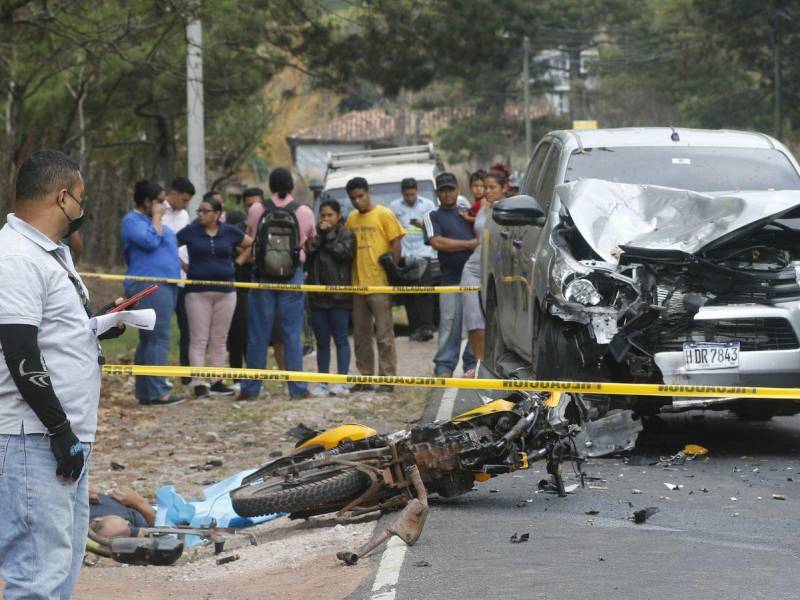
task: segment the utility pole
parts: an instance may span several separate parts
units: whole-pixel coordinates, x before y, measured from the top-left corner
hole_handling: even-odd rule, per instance
[[[774,125],[776,138],[780,140],[783,132],[782,121],[782,110],[781,103],[782,85],[781,80],[780,25],[781,13],[776,9],[771,16],[771,24],[773,45],[774,79]]]
[[[187,52],[186,66],[187,82],[187,155],[188,177],[196,189],[196,193],[190,205],[190,215],[196,209],[206,191],[206,185],[204,115],[202,44],[202,23],[196,13],[186,26]],[[195,9],[199,10],[199,0],[195,5]]]
[[[525,147],[526,161],[530,160],[532,148],[531,147],[532,136],[530,110],[530,74],[529,69],[530,41],[528,35],[523,38],[523,82],[524,104],[525,143]]]

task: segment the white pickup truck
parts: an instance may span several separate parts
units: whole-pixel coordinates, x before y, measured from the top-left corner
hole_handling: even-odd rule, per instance
[[[346,183],[353,177],[364,177],[369,184],[373,203],[385,206],[401,196],[401,180],[411,177],[417,180],[419,195],[436,202],[434,188],[435,175],[441,170],[433,144],[333,153],[329,155],[323,191],[314,208],[317,213],[320,201],[334,199],[340,203],[344,218],[353,210],[345,189]]]

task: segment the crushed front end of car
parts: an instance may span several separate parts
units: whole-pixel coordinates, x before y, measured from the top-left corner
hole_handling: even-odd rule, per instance
[[[592,180],[582,180],[558,187],[562,205],[561,219],[549,238],[552,251],[548,279],[547,312],[569,325],[566,330],[583,374],[589,368],[609,380],[677,384],[769,386],[796,386],[800,378],[800,232],[785,221],[800,210],[800,191],[701,194],[684,190]],[[760,416],[800,411],[800,405],[767,400],[744,401],[700,399],[673,400],[672,409],[731,407],[745,415],[757,401]]]

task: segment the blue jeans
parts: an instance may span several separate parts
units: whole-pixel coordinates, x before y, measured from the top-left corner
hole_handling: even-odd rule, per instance
[[[434,360],[434,370],[436,375],[452,375],[458,363],[462,337],[462,308],[461,295],[457,293],[439,294],[440,318],[438,337],[438,348]],[[478,362],[471,349],[470,344],[467,343],[461,359],[464,372],[475,367]]]
[[[156,313],[155,328],[151,331],[139,330],[139,343],[135,352],[134,363],[138,365],[168,365],[172,317],[175,311],[177,295],[177,286],[168,284],[159,284],[159,289],[139,302],[135,309],[153,308]],[[168,394],[170,390],[164,377],[137,376],[135,383],[135,394],[137,399],[147,401],[156,400]],[[125,294],[131,296],[152,284],[145,282],[130,282],[125,285]]]
[[[317,343],[317,361],[318,373],[330,373],[330,362],[331,358],[330,345],[331,337],[333,337],[336,348],[337,370],[338,374],[348,374],[351,355],[348,337],[348,328],[351,311],[343,308],[324,308],[311,306],[311,323]]]
[[[91,444],[84,444],[85,466],[78,482],[61,483],[56,475],[56,462],[50,447],[49,438],[43,434],[28,435],[0,435],[0,504],[3,508],[3,524],[0,528],[0,575],[5,581],[4,599],[9,600],[69,600],[78,577],[85,549],[89,519],[88,474]]]
[[[248,335],[246,361],[248,369],[263,369],[266,365],[267,352],[273,328],[273,322],[278,328],[284,341],[286,368],[291,371],[302,371],[302,346],[301,335],[304,319],[304,292],[273,291],[252,289],[249,294],[248,321]],[[251,396],[258,396],[263,383],[259,380],[241,380],[241,391]],[[289,394],[294,397],[306,394],[308,390],[306,382],[288,382]],[[304,282],[304,271],[299,267],[289,281],[253,280],[258,282],[300,284]]]

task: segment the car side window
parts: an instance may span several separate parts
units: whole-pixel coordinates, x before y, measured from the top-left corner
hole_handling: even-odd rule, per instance
[[[541,174],[541,168],[543,163],[552,144],[549,142],[543,142],[537,149],[531,161],[526,175],[524,187],[521,193],[535,197],[535,189]]]
[[[561,149],[559,145],[554,144],[549,154],[540,185],[537,191],[533,196],[537,199],[544,210],[548,212],[553,199],[557,176],[559,170]]]

